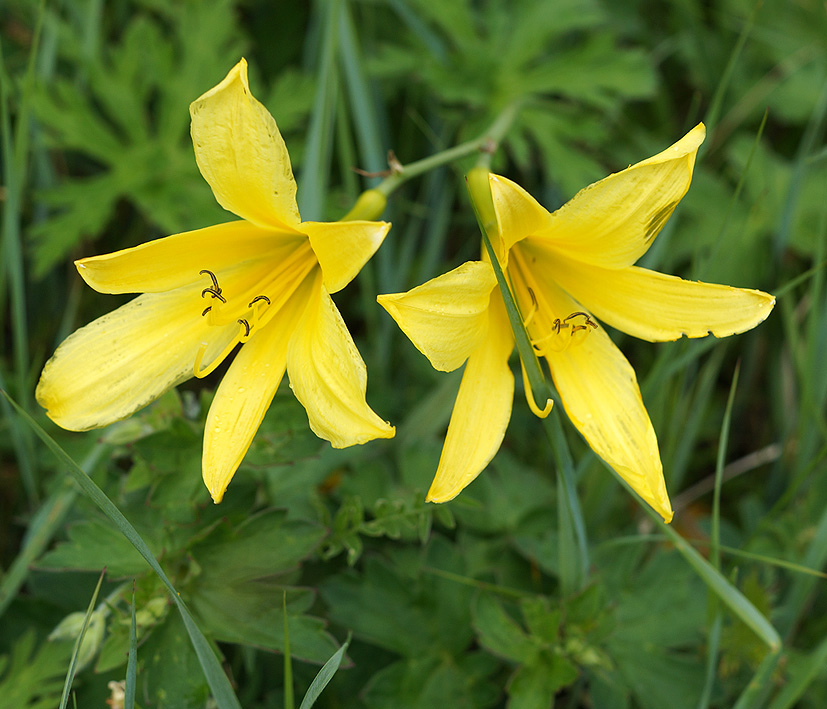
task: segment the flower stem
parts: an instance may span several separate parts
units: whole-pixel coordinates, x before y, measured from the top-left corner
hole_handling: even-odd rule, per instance
[[[453,162],[476,152],[480,153],[477,162],[477,166],[489,167],[492,156],[515,119],[521,103],[516,101],[508,105],[497,117],[487,130],[479,137],[406,165],[396,163],[391,165],[391,173],[379,185],[362,193],[352,208],[341,220],[346,221],[360,219],[378,219],[384,209],[387,197],[405,182],[436,168]]]

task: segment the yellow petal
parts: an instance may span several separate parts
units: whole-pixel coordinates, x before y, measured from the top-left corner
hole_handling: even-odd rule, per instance
[[[381,295],[376,299],[389,313],[412,342],[431,362],[439,371],[452,371],[460,366],[481,343],[487,332],[489,297],[497,282],[490,265],[482,262],[467,262],[457,268],[405,293]]]
[[[116,293],[164,292],[205,278],[198,273],[204,268],[218,273],[225,266],[236,267],[254,259],[269,259],[274,262],[279,262],[304,241],[305,237],[294,233],[261,228],[244,221],[235,221],[179,234],[151,241],[135,247],[112,253],[79,260],[74,263],[86,283],[99,292]]]
[[[297,228],[300,221],[296,200],[296,186],[287,149],[275,121],[266,108],[253,97],[247,80],[247,63],[243,58],[219,85],[208,91],[190,105],[191,131],[197,164],[221,206],[246,220],[263,227],[280,228]]]
[[[550,216],[546,228],[533,237],[543,240],[568,257],[608,268],[621,268],[632,264],[645,253],[689,188],[697,151],[705,136],[704,124],[700,124],[677,143],[658,154],[581,190],[574,198]]]
[[[633,368],[620,351],[612,342],[603,328],[597,328],[567,349],[558,352],[549,350],[546,354],[554,382],[568,416],[595,452],[602,458],[650,505],[668,522],[673,514],[666,490],[656,436],[642,399]],[[559,312],[571,312],[578,309],[578,305],[558,289],[544,286],[544,296]]]
[[[222,328],[210,326],[198,311],[199,292],[196,286],[161,294],[142,295],[75,332],[64,341],[44,367],[36,392],[37,400],[54,422],[68,430],[84,430],[103,426],[126,417],[148,404],[175,385],[192,377],[195,358],[203,340],[209,343],[204,360],[213,360],[238,333],[239,325],[234,323]]]
[[[320,437],[331,442],[334,448],[344,448],[352,445],[365,443],[376,438],[392,438],[396,430],[376,415],[365,402],[367,375],[364,363],[337,308],[321,283],[320,275],[303,317],[288,346],[288,371],[292,389],[307,412],[311,429]]]
[[[321,265],[325,287],[329,293],[337,292],[346,286],[359,272],[380,246],[391,226],[388,222],[361,221],[329,222],[304,222],[300,228],[308,235],[312,247]]]
[[[468,359],[449,425],[437,472],[426,499],[432,502],[444,502],[453,498],[477,477],[499,450],[511,415],[514,387],[514,377],[507,362],[514,346],[509,322],[499,292],[491,293],[490,322],[486,338]]]
[[[686,280],[633,266],[619,270],[599,268],[568,259],[556,258],[537,258],[537,272],[544,271],[586,308],[606,323],[633,336],[650,341],[676,340],[684,335],[691,338],[711,335],[722,337],[746,331],[766,319],[775,304],[775,297],[760,291]]]
[[[225,491],[246,453],[284,375],[287,359],[288,342],[305,308],[316,279],[310,276],[271,321],[243,345],[218,387],[206,420],[203,452],[202,473],[204,481],[215,503],[221,502]]]
[[[510,249],[514,244],[547,228],[551,216],[548,211],[537,202],[532,196],[521,187],[507,178],[492,174],[488,178],[500,233],[506,251]]]

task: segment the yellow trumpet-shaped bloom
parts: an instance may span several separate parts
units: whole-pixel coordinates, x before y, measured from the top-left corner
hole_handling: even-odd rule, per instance
[[[365,402],[367,370],[331,296],[350,282],[381,244],[391,224],[371,221],[301,222],[296,202],[296,186],[288,153],[273,117],[249,92],[246,61],[242,59],[223,81],[191,104],[191,131],[197,164],[220,205],[242,219],[160,239],[126,250],[76,261],[78,272],[91,287],[102,293],[142,293],[137,298],[75,332],[60,345],[43,369],[35,396],[55,423],[70,430],[86,430],[124,419],[182,381],[212,372],[240,343],[244,343],[219,385],[207,417],[203,451],[203,478],[214,500],[219,502],[246,452],[286,371],[293,391],[306,410],[313,432],[340,448],[394,435],[394,428],[377,416]]]
[[[587,187],[556,212],[549,213],[521,187],[503,177],[489,174],[485,194],[470,192],[484,220],[487,197],[496,221],[494,249],[509,281],[537,356],[545,358],[566,413],[589,444],[639,495],[669,522],[673,514],[666,490],[656,436],[642,400],[634,370],[597,321],[650,341],[666,341],[686,337],[726,336],[748,330],[765,319],[774,306],[775,297],[759,291],[685,280],[633,266],[649,247],[690,185],[697,151],[706,134],[702,123],[665,151]],[[510,417],[515,380],[507,362],[513,348],[513,336],[490,262],[469,262],[406,293],[379,296],[378,300],[435,368],[450,371],[467,362],[436,475],[427,498],[438,503],[452,499],[486,467],[500,446]],[[540,413],[527,392],[532,411]]]

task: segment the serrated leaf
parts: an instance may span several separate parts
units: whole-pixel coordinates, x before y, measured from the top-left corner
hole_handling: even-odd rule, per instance
[[[191,555],[201,567],[201,583],[231,583],[281,574],[294,568],[317,548],[326,533],[324,528],[311,522],[299,520],[287,520],[286,512],[279,510],[270,510],[254,516],[236,528],[230,529],[228,525],[222,525],[205,540],[191,548]]]
[[[118,530],[102,521],[91,520],[74,524],[67,529],[68,541],[59,543],[55,549],[45,554],[38,563],[40,567],[50,569],[99,570],[105,566],[110,576],[119,577],[143,574],[146,569],[146,563],[132,545]]]
[[[499,600],[489,594],[481,594],[474,603],[473,622],[480,644],[494,654],[517,663],[525,664],[533,662],[542,648],[541,644],[531,638],[505,610]]]
[[[325,629],[325,621],[299,612],[312,605],[313,595],[312,590],[285,587],[275,582],[259,580],[216,585],[196,583],[189,597],[189,602],[204,626],[216,640],[244,644],[283,652],[285,635],[283,614],[280,601],[286,590],[290,649],[292,657],[320,664],[324,663],[337,648],[337,643]]]
[[[34,631],[28,631],[16,640],[9,655],[0,656],[0,709],[51,709],[59,703],[64,678],[72,651],[72,645],[68,643],[55,643],[45,642],[36,647],[36,637]]]

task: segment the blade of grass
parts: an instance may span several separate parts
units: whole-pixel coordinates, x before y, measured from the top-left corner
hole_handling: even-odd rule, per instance
[[[731,423],[732,409],[740,371],[740,362],[735,368],[722,423],[716,462],[711,527],[710,563],[720,572],[720,499],[723,475]]]
[[[315,702],[337,671],[351,640],[351,636],[349,633],[347,639],[339,649],[325,664],[321,669],[312,682],[300,706],[300,709],[311,709]]]
[[[0,270],[3,274],[0,289],[4,298],[8,277],[9,301],[14,368],[14,385],[19,398],[31,389],[28,383],[30,365],[26,301],[25,271],[21,235],[21,217],[23,206],[23,192],[27,179],[27,164],[29,156],[30,120],[30,99],[45,11],[45,0],[40,1],[14,129],[12,127],[9,90],[10,78],[7,74],[2,47],[0,43],[0,146],[5,157],[3,161],[5,194],[0,239]],[[14,418],[10,417],[14,431],[12,442],[20,468],[21,478],[30,506],[34,507],[39,501],[38,485],[31,431],[19,426]],[[28,396],[24,401],[28,406]],[[0,387],[6,387],[1,381]]]
[[[574,466],[559,417],[554,415],[542,420],[555,458],[557,477],[558,507],[558,535],[561,589],[564,596],[572,595],[585,587],[588,579],[589,559],[588,544],[582,512],[576,487]]]
[[[720,498],[730,430],[732,410],[740,371],[740,362],[735,368],[722,423],[716,462],[710,537],[710,563],[719,572],[721,565],[720,533]],[[709,705],[716,675],[715,670],[718,663],[723,616],[721,612],[718,598],[710,592],[709,607],[711,622],[708,629],[707,660],[707,668],[704,686],[699,704],[699,709],[706,709]]]
[[[124,704],[123,709],[134,709],[137,680],[137,630],[135,600],[135,584],[133,580],[132,592],[131,613],[131,620],[129,644],[129,650],[126,675]]]
[[[763,706],[766,698],[772,687],[772,675],[781,657],[781,652],[780,648],[767,654],[752,679],[732,709],[758,709]]]
[[[723,620],[723,615],[719,608],[715,613],[709,628],[708,636],[707,657],[704,684],[698,704],[698,709],[709,709],[712,693],[717,673],[719,652]]]
[[[744,595],[711,564],[705,559],[677,532],[670,526],[664,523],[658,514],[645,505],[641,505],[710,590],[730,609],[735,616],[743,622],[773,651],[777,651],[781,646],[781,639],[777,631]]]
[[[370,172],[378,172],[386,168],[385,154],[380,137],[383,133],[376,108],[375,96],[370,90],[363,67],[358,39],[354,26],[349,3],[345,2],[339,14],[339,39],[338,48],[345,85],[348,93],[350,110],[359,147],[360,157],[364,164],[359,166]],[[379,176],[367,177],[369,187],[374,187],[379,181]]]
[[[283,655],[284,669],[284,705],[285,709],[294,709],[295,704],[292,671],[292,662],[290,646],[289,629],[286,601],[286,591],[284,591],[282,607],[283,611],[284,637],[284,651]]]
[[[338,74],[336,64],[336,54],[341,0],[314,4],[319,11],[324,13],[317,71],[317,85],[308,133],[306,151],[297,198],[302,220],[323,220],[328,185],[327,180],[331,157],[331,149],[338,91]]]
[[[69,696],[74,679],[78,658],[83,640],[91,617],[97,602],[97,598],[105,575],[105,568],[101,573],[87,609],[81,629],[76,640],[66,677],[60,702],[59,709],[66,709]]]
[[[98,486],[27,412],[4,391],[3,395],[60,462],[64,465],[83,491],[108,517],[144,558],[168,590],[173,601],[177,606],[217,705],[221,709],[242,709],[212,647],[197,625],[189,610],[145,542],[134,527]]]
[[[810,654],[801,664],[798,672],[790,672],[786,683],[770,704],[768,709],[791,709],[802,696],[811,683],[822,675],[824,668],[827,663],[827,638],[825,638]]]
[[[717,126],[718,119],[721,113],[721,109],[725,95],[733,75],[736,64],[752,30],[757,12],[761,4],[761,0],[757,0],[754,4],[751,12],[744,25],[725,67],[706,115],[705,122],[709,128],[714,130]],[[705,149],[711,149],[717,146],[717,136],[713,136],[713,140],[709,142],[707,146],[703,146],[699,152],[702,154]]]
[[[41,506],[31,520],[20,551],[0,581],[0,617],[5,612],[26,579],[33,564],[43,553],[74,503],[78,493],[75,487],[67,480],[64,485],[53,491],[49,497]],[[81,468],[86,471],[92,470],[108,447],[104,445],[95,445],[81,464]],[[5,409],[12,410],[5,398],[1,400]],[[16,421],[17,417],[9,417],[9,421]]]

